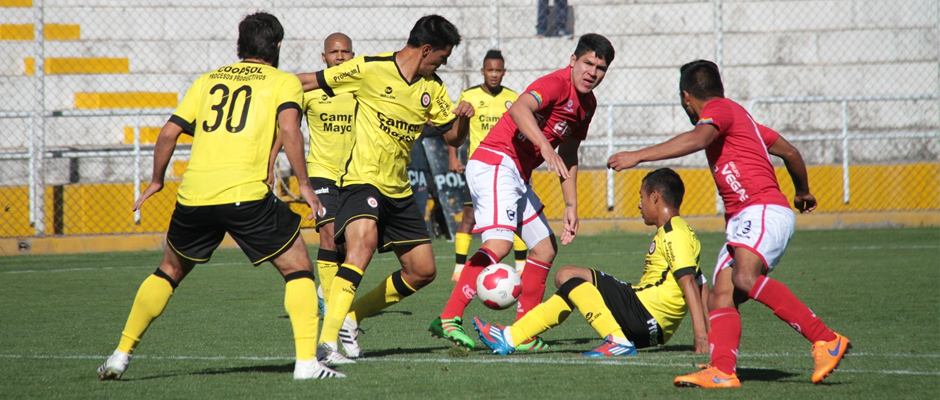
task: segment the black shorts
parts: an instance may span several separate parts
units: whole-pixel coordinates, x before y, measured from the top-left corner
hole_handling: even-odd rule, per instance
[[[318,211],[316,214],[316,223],[315,227],[317,231],[324,225],[334,222],[339,205],[339,191],[335,181],[330,179],[317,177],[309,177],[309,182],[314,191],[317,195],[320,201],[321,205],[327,211],[321,216]]]
[[[633,342],[637,348],[645,348],[657,346],[663,344],[663,332],[662,328],[641,302],[630,284],[625,283],[602,271],[592,270],[595,285],[603,298],[605,303],[611,311],[615,319],[623,330],[625,335]]]
[[[198,263],[208,262],[213,252],[221,242],[227,231],[230,235],[255,266],[276,257],[288,249],[299,236],[301,216],[291,211],[288,206],[269,193],[263,200],[208,206],[186,206],[177,202],[172,216],[167,234],[167,243],[179,256]]]
[[[396,246],[411,246],[424,243],[430,243],[430,237],[424,217],[413,196],[402,198],[390,198],[385,196],[374,186],[366,184],[359,184],[344,187],[340,189],[340,206],[336,216],[335,225],[336,229],[334,238],[337,245],[345,243],[345,228],[352,221],[362,218],[370,218],[376,220],[378,232],[378,252],[389,252]]]

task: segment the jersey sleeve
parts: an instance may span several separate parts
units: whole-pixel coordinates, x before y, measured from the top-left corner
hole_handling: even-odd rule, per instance
[[[734,116],[731,109],[725,102],[714,100],[705,105],[699,120],[696,125],[710,124],[716,127],[719,131],[718,135],[722,135],[734,122]]]
[[[560,81],[552,75],[546,75],[536,80],[526,88],[525,94],[533,96],[538,104],[538,111],[553,107],[558,101],[563,92],[559,87]]]
[[[455,118],[453,111],[454,106],[443,83],[438,83],[435,93],[429,94],[432,95],[429,113],[429,119],[433,125],[439,128],[452,124]]]
[[[698,268],[698,256],[694,250],[693,241],[696,240],[687,229],[673,229],[667,236],[666,241],[673,256],[667,258],[674,276],[677,280],[682,277],[688,275],[695,277],[699,273]]]
[[[301,82],[295,75],[289,74],[284,74],[284,78],[280,88],[277,92],[277,114],[287,109],[295,109],[299,112],[302,110],[301,105],[304,101],[304,95]]]
[[[772,129],[757,123],[759,133],[764,144],[768,148],[779,138],[780,134]]]
[[[364,75],[364,71],[366,67],[365,56],[359,56],[335,66],[317,72],[316,77],[319,87],[329,96],[333,96],[344,93],[349,93],[358,91],[362,84]]]
[[[182,128],[184,133],[191,135],[195,134],[195,125],[197,117],[200,97],[202,79],[199,79],[191,85],[171,117],[169,121],[174,123]]]

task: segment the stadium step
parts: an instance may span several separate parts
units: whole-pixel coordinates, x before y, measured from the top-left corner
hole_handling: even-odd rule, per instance
[[[44,39],[51,41],[61,41],[80,40],[80,25],[74,24],[48,24],[44,26]],[[33,24],[0,24],[0,40],[11,41],[30,41],[35,39]]]
[[[140,144],[152,144],[156,143],[157,138],[162,127],[140,127]],[[134,127],[126,126],[124,128],[124,144],[134,144]],[[182,144],[190,144],[194,141],[192,135],[183,134],[177,139],[177,143]]]
[[[28,7],[32,7],[32,0],[0,0],[0,8],[7,8]]]
[[[75,107],[78,109],[130,109],[153,108],[176,108],[178,101],[178,93],[174,92],[112,92],[110,93],[103,92],[99,93],[75,93]]]
[[[105,58],[101,57],[93,58],[45,58],[44,73],[48,75],[61,74],[126,74],[130,72],[128,58]],[[35,59],[31,57],[25,59],[25,74],[30,76],[35,74]]]

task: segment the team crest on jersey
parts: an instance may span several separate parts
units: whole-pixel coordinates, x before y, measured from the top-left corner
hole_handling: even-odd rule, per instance
[[[375,198],[370,196],[370,197],[367,198],[367,203],[370,207],[375,208],[379,207],[378,206],[378,203],[376,199]]]
[[[571,100],[569,99],[567,103],[563,108],[564,110],[569,112],[573,112],[573,100]]]
[[[506,101],[505,106],[508,110],[511,107],[513,103],[510,101]]]
[[[427,107],[431,104],[431,99],[429,93],[425,92],[424,92],[421,97],[421,103],[422,107]]]
[[[650,246],[649,249],[649,254],[653,254],[655,251],[656,247],[656,243],[657,242],[653,241]]]

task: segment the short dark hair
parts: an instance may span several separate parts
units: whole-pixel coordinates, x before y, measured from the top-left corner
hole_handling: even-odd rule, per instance
[[[279,50],[277,44],[283,40],[284,34],[283,27],[275,16],[264,12],[259,12],[246,16],[239,24],[239,37],[237,43],[237,55],[241,59],[257,58],[276,65],[279,55]]]
[[[684,91],[696,98],[702,100],[710,98],[724,98],[724,92],[720,74],[716,64],[707,60],[698,60],[685,64],[680,69],[680,92]]]
[[[502,54],[500,50],[492,49],[487,51],[483,60],[484,66],[485,69],[485,64],[487,60],[499,60],[505,63],[505,61]]]
[[[613,46],[607,38],[599,34],[589,33],[580,37],[574,55],[579,58],[589,51],[593,51],[597,57],[605,60],[608,66],[612,63],[615,57],[615,51]]]
[[[678,174],[673,170],[669,168],[661,168],[648,173],[643,179],[641,185],[646,188],[647,193],[658,192],[666,204],[674,208],[679,209],[683,200],[685,188],[683,182]]]
[[[418,20],[410,32],[409,38],[407,42],[408,45],[415,48],[430,44],[433,50],[440,50],[450,46],[456,47],[461,42],[461,37],[456,27],[450,21],[439,15],[426,15]]]

